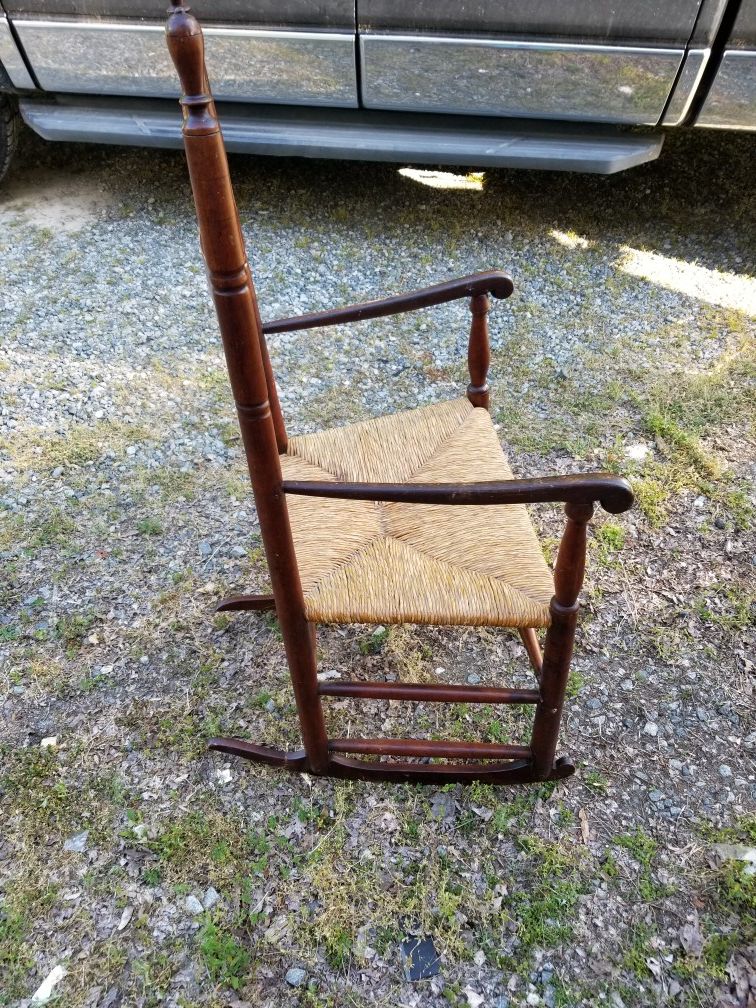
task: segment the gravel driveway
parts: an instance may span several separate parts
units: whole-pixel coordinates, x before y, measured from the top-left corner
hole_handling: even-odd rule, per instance
[[[752,138],[700,133],[669,136],[663,160],[612,178],[524,173],[398,173],[397,166],[234,158],[232,168],[264,318],[347,303],[497,266],[512,272],[516,295],[491,311],[493,411],[516,474],[611,468],[633,478],[640,505],[626,516],[596,518],[562,749],[578,763],[578,775],[557,787],[444,789],[323,781],[230,762],[204,752],[205,739],[220,732],[297,747],[293,701],[276,621],[249,614],[213,616],[213,603],[225,593],[266,588],[266,571],[198,248],[185,165],[179,153],[27,143],[0,195],[0,808],[0,1004],[24,1006],[49,974],[61,1006],[212,1008],[399,1006],[744,1006],[756,997],[756,875],[747,873],[756,843],[753,680],[754,326]],[[290,431],[299,432],[452,397],[464,384],[468,308],[462,303],[398,318],[272,338],[271,351]],[[346,678],[359,665],[374,677],[530,684],[518,638],[504,630],[326,627],[319,636],[321,671]],[[526,715],[518,710],[330,701],[331,734],[419,734],[518,741],[527,737]],[[431,939],[439,958],[436,976],[410,983],[400,945],[411,934]],[[562,527],[560,509],[543,506],[532,513],[550,555]]]

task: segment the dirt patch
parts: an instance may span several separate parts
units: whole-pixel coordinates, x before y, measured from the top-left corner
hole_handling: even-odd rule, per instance
[[[75,233],[97,220],[112,203],[112,197],[91,175],[81,176],[67,176],[58,171],[46,169],[38,169],[11,178],[0,193],[0,225],[18,222],[57,233]]]

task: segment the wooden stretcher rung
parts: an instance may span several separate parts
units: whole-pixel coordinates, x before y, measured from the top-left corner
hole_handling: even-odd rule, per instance
[[[496,759],[529,759],[531,755],[530,747],[516,745],[480,742],[441,740],[401,739],[382,738],[376,739],[352,738],[329,740],[329,748],[330,752],[399,756],[447,758]]]
[[[338,681],[319,683],[319,693],[325,696],[373,699],[455,703],[520,704],[538,704],[540,697],[539,691],[535,689],[512,689],[484,686],[468,685],[420,684],[385,682],[369,682]]]

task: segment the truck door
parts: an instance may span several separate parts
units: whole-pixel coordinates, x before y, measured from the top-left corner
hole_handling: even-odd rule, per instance
[[[368,108],[442,112],[655,125],[659,121],[676,80],[699,9],[699,0],[440,0],[356,0],[364,104]]]
[[[354,0],[206,0],[196,0],[192,7],[204,26],[208,69],[216,98],[227,100],[350,107],[358,105]],[[7,0],[5,7],[41,88],[57,92],[154,97],[177,96],[178,84],[164,41],[164,4],[153,0]]]

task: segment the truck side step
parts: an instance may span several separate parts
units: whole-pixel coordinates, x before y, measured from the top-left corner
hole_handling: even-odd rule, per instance
[[[604,125],[555,123],[545,120],[503,119],[437,115],[218,103],[227,148],[232,152],[424,164],[559,170],[611,174],[658,158],[664,140],[661,133],[630,131]],[[168,100],[88,98],[22,98],[18,106],[28,126],[45,139],[177,148],[181,146],[181,118],[177,103]]]

